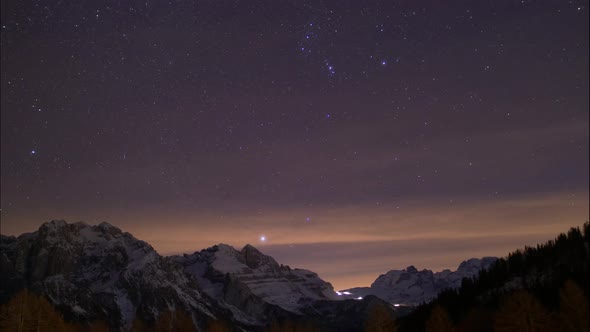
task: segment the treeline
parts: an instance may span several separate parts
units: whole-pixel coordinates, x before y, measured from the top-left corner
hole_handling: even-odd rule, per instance
[[[463,280],[461,288],[445,290],[432,302],[420,306],[412,313],[398,320],[399,331],[484,331],[589,331],[588,290],[590,250],[590,226],[587,221],[582,228],[571,228],[567,234],[560,234],[557,238],[546,243],[516,251],[497,261],[487,270],[482,270],[476,278]]]
[[[0,331],[35,332],[51,331],[60,332],[108,332],[113,330],[105,321],[96,321],[85,323],[68,322],[56,308],[44,297],[24,289],[10,299],[10,301],[0,306]],[[183,331],[228,332],[238,331],[230,323],[218,320],[212,320],[206,323],[204,330],[198,330],[194,324],[190,314],[183,310],[163,312],[156,322],[148,323],[136,317],[129,328],[130,332],[179,332]],[[394,319],[385,304],[379,304],[373,306],[369,312],[364,329],[368,332],[386,332],[395,331],[396,327]],[[273,323],[263,332],[320,332],[324,330],[318,322],[307,320],[287,320]]]
[[[111,332],[109,325],[103,321],[94,321],[85,324],[65,321],[63,315],[44,297],[24,289],[11,298],[9,302],[0,306],[0,331],[31,332],[41,332],[45,331],[58,332]],[[162,313],[156,322],[148,323],[137,317],[133,320],[129,332],[185,332],[198,331],[189,313],[183,310],[176,310]],[[274,323],[268,328],[268,332],[282,331],[286,332],[320,332],[321,330],[308,323],[286,321]],[[234,331],[230,324],[217,320],[212,320],[206,323],[205,332],[230,332]]]
[[[0,306],[0,331],[26,332],[30,331],[41,332],[45,331],[58,332],[108,332],[112,330],[105,321],[94,321],[85,324],[65,321],[62,314],[44,297],[23,289],[4,304]],[[156,322],[147,323],[136,317],[129,330],[133,332],[150,332],[161,331],[166,332],[197,331],[190,314],[182,310],[163,312]],[[208,323],[205,332],[227,332],[232,331],[227,325],[220,321],[212,321]]]

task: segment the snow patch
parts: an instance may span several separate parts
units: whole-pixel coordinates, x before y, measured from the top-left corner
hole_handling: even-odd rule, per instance
[[[119,289],[115,291],[115,300],[120,309],[122,321],[124,326],[128,328],[130,327],[135,315],[136,309],[134,305],[130,300],[127,294],[122,290]]]

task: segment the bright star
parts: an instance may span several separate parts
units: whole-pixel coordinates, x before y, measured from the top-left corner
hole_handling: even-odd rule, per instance
[[[266,236],[262,235],[261,237],[260,235],[260,240],[261,242],[265,242],[266,240]]]
[[[31,150],[31,154],[36,154],[36,150]]]

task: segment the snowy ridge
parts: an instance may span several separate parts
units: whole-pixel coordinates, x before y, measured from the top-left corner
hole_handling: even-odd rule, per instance
[[[443,290],[447,288],[459,288],[463,279],[475,277],[481,269],[489,268],[498,258],[492,257],[485,257],[481,259],[473,258],[462,262],[459,266],[456,271],[446,270],[434,273],[430,270],[425,269],[421,271],[417,270],[414,266],[409,266],[403,270],[392,270],[379,276],[370,287],[363,287],[355,288],[339,291],[342,297],[349,298],[363,297],[367,295],[374,295],[392,304],[415,305],[432,300]]]
[[[251,245],[246,245],[240,252],[229,245],[220,244],[193,254],[174,258],[185,267],[185,271],[195,276],[206,293],[235,310],[240,310],[247,316],[259,321],[264,319],[269,309],[265,306],[270,304],[296,314],[301,313],[301,309],[316,301],[323,300],[338,300],[331,284],[319,278],[316,273],[301,269],[292,269],[287,266],[280,265],[271,257],[263,254]]]

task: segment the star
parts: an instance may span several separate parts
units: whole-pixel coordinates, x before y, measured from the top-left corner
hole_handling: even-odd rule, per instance
[[[266,236],[265,235],[261,235],[260,238],[260,242],[266,242]]]
[[[33,155],[35,155],[36,154],[36,150],[31,150],[30,154]]]

